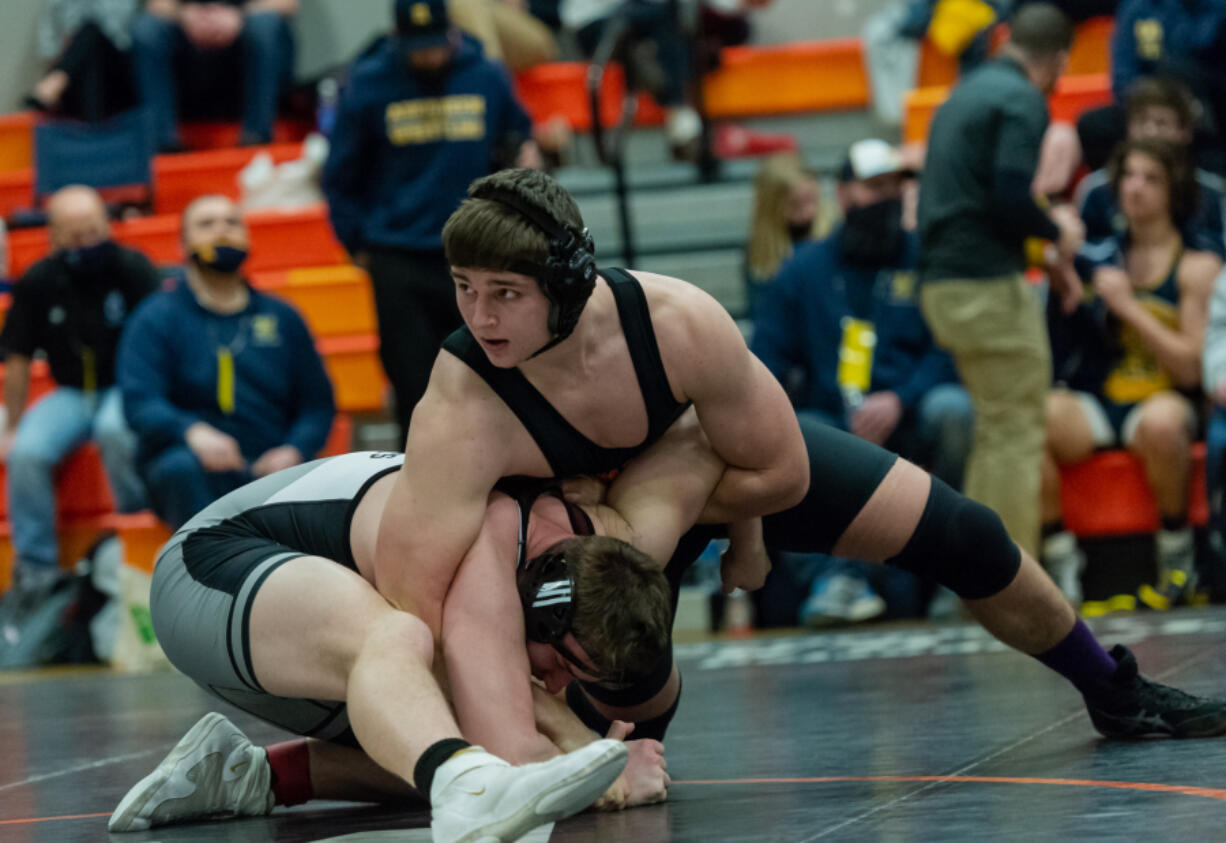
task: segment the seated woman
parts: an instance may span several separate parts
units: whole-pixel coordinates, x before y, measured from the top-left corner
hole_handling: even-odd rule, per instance
[[[1071,600],[1080,600],[1080,575],[1085,559],[1061,519],[1059,466],[1087,459],[1097,449],[1123,446],[1141,458],[1162,519],[1157,537],[1158,589],[1142,588],[1142,600],[1162,609],[1196,589],[1193,537],[1187,522],[1190,450],[1199,429],[1201,355],[1209,296],[1222,262],[1213,254],[1189,250],[1179,230],[1197,201],[1192,170],[1181,150],[1164,141],[1142,139],[1125,142],[1114,156],[1111,173],[1118,204],[1127,220],[1127,233],[1086,246],[1078,263],[1082,276],[1092,281],[1095,300],[1081,307],[1077,363],[1056,372],[1071,388],[1054,390],[1049,397],[1046,450],[1042,473],[1043,558],[1048,571]]]

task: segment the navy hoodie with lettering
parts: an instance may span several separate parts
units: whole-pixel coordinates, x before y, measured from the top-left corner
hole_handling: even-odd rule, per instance
[[[330,153],[323,172],[323,185],[335,234],[351,254],[372,246],[422,250],[440,250],[443,224],[460,203],[472,181],[491,172],[496,155],[530,137],[531,121],[515,96],[505,66],[485,58],[478,43],[465,35],[451,60],[449,72],[436,83],[423,83],[411,70],[398,38],[388,37],[355,63],[339,104]]]

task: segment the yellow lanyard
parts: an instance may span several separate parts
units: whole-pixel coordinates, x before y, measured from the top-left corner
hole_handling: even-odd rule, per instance
[[[230,347],[220,346],[217,350],[218,373],[217,378],[217,400],[219,408],[222,412],[229,415],[235,411],[235,384],[234,357]]]

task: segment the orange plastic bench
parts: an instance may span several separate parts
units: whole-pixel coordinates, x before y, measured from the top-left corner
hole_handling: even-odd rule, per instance
[[[1083,462],[1061,468],[1061,491],[1064,523],[1070,531],[1081,537],[1097,537],[1152,533],[1158,529],[1160,521],[1156,505],[1140,460],[1126,451],[1110,451],[1097,454]],[[1193,445],[1193,459],[1189,493],[1189,522],[1195,526],[1204,526],[1208,521],[1208,504],[1205,471],[1205,447],[1203,443]]]
[[[153,164],[153,187],[154,210],[155,214],[176,214],[181,212],[193,198],[205,194],[223,194],[237,199],[241,194],[236,176],[259,152],[267,152],[277,164],[300,157],[302,143],[286,143],[257,147],[219,149],[171,155],[156,155]],[[33,169],[26,168],[6,172],[0,171],[0,216],[6,216],[18,210],[31,208],[33,204]]]
[[[154,210],[156,214],[178,214],[196,197],[206,194],[223,194],[236,199],[240,197],[238,174],[259,153],[268,153],[276,164],[301,157],[302,143],[294,142],[255,147],[212,149],[204,151],[172,155],[160,155],[155,158],[153,166],[154,190]]]
[[[1110,73],[1110,41],[1114,28],[1114,17],[1104,16],[1087,20],[1077,26],[1074,40],[1070,52],[1066,75],[1082,75]],[[956,57],[949,56],[939,50],[929,38],[921,40],[916,83],[917,88],[950,86],[955,82],[958,76],[958,62]],[[1001,32],[1006,31],[1008,27],[1002,27]]]
[[[855,37],[814,42],[801,42],[763,47],[730,47],[721,51],[721,66],[704,79],[704,93],[707,112],[711,117],[739,117],[865,107],[872,101],[861,41]]]
[[[302,266],[339,264],[346,259],[345,252],[333,235],[324,202],[292,211],[261,210],[246,215],[252,238],[251,258],[246,268],[248,272],[289,269]],[[178,215],[168,214],[119,222],[112,227],[116,240],[140,250],[155,263],[176,263],[182,261]],[[13,275],[18,275],[35,262],[48,254],[51,247],[46,227],[13,231],[9,238]]]
[[[0,116],[0,172],[28,169],[32,166],[33,156],[33,128],[35,121],[34,111],[24,111]]]
[[[587,64],[582,62],[556,62],[540,65],[518,73],[515,78],[516,91],[534,123],[540,123],[561,116],[576,130],[585,131],[591,130],[591,111],[586,84]],[[625,79],[623,69],[617,65],[610,65],[603,78],[599,101],[603,124],[612,125],[618,120],[625,94]],[[636,125],[660,125],[664,119],[664,110],[647,95],[640,95],[637,100]]]
[[[324,267],[294,269],[282,272],[256,274],[252,279],[252,285],[290,302],[301,313],[314,336],[323,337],[376,333],[377,329],[372,290],[369,277],[365,271],[353,265],[339,265]]]
[[[387,383],[379,358],[379,339],[374,333],[341,337],[322,337],[317,342],[317,347],[323,359],[334,389],[336,405],[339,411],[358,413],[379,411],[384,408]]]
[[[1085,110],[1109,104],[1112,100],[1109,76],[1104,73],[1085,76],[1065,76],[1059,80],[1056,90],[1049,100],[1049,109],[1052,121],[1073,121]],[[949,87],[931,87],[912,90],[906,96],[904,107],[904,123],[903,132],[905,143],[926,142],[933,115],[949,94]]]

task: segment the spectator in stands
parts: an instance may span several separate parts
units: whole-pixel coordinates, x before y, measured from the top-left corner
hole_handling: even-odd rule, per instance
[[[1193,536],[1187,521],[1191,445],[1200,427],[1199,414],[1202,352],[1210,293],[1223,263],[1215,253],[1193,251],[1179,230],[1194,208],[1196,181],[1180,147],[1153,138],[1128,141],[1118,152],[1111,165],[1111,183],[1127,223],[1127,232],[1087,246],[1077,264],[1098,297],[1106,342],[1095,342],[1089,330],[1081,333],[1077,365],[1057,369],[1072,388],[1054,391],[1049,397],[1042,489],[1043,562],[1069,599],[1080,598],[1079,579],[1084,560],[1062,521],[1058,466],[1088,458],[1096,448],[1124,446],[1141,458],[1162,519],[1156,541],[1160,588],[1143,588],[1141,598],[1155,608],[1165,608],[1196,588]]]
[[[38,34],[38,46],[41,57],[49,63],[49,70],[36,85],[26,102],[40,110],[92,122],[100,121],[137,105],[128,52],[131,40],[129,30],[140,0],[50,0],[43,7]]]
[[[1062,260],[1069,262],[1082,243],[1083,227],[1071,205],[1044,213],[1030,192],[1047,118],[1046,98],[1065,66],[1073,32],[1067,18],[1051,4],[1037,3],[1024,7],[1012,21],[1010,38],[999,57],[963,79],[933,118],[919,199],[921,300],[924,314],[938,344],[952,351],[960,377],[974,404],[975,434],[964,486],[967,496],[993,507],[1001,516],[1012,538],[1032,554],[1039,545],[1039,475],[1051,357],[1037,294],[1025,280],[1025,239],[1036,236],[1055,241]],[[1070,271],[1052,274],[1062,299],[1073,305],[1080,297],[1080,282]]]
[[[972,434],[972,410],[969,396],[959,384],[950,355],[936,346],[919,312],[915,271],[919,238],[903,229],[903,185],[906,174],[901,153],[883,141],[874,139],[854,143],[840,174],[839,199],[845,219],[827,239],[798,246],[763,297],[753,337],[753,350],[784,385],[799,369],[804,387],[792,399],[804,421],[831,425],[893,450],[928,468],[954,488],[960,488]],[[886,602],[873,600],[870,578],[892,597],[891,614],[921,614],[929,589],[907,573],[843,559],[824,564],[804,612],[814,619],[856,619],[874,605],[883,612]]]
[[[270,143],[280,94],[292,79],[294,44],[289,20],[297,13],[298,0],[146,0],[145,12],[137,17],[132,30],[134,64],[141,98],[153,113],[158,144],[165,152],[183,149],[178,129],[178,119],[231,119],[241,115],[240,145]]]
[[[1223,122],[1226,118],[1226,6],[1218,0],[1122,0],[1118,9],[1111,48],[1111,78],[1115,105],[1085,113],[1077,123],[1086,164],[1093,169],[1100,168],[1114,147],[1126,134],[1125,116],[1122,107],[1130,88],[1140,78],[1154,75],[1174,78],[1192,90],[1205,112],[1200,124],[1200,165],[1216,172],[1222,172],[1226,161],[1221,149]]]
[[[1206,435],[1206,477],[1210,513],[1209,536],[1212,551],[1209,571],[1212,596],[1215,601],[1220,601],[1226,583],[1222,580],[1226,572],[1226,456],[1226,270],[1216,279],[1209,309],[1202,368],[1204,390],[1211,400],[1211,408]]]
[[[298,313],[285,302],[251,288],[240,272],[249,250],[249,233],[236,204],[225,196],[208,195],[195,199],[183,213],[181,235],[187,263],[174,288],[150,297],[134,315],[123,336],[116,370],[129,423],[139,438],[138,465],[148,487],[152,507],[163,520],[177,528],[218,497],[254,479],[313,458],[324,445],[334,417],[332,389],[312,337]]]
[[[761,298],[786,258],[791,255],[794,247],[820,234],[820,192],[817,174],[805,166],[800,156],[794,153],[776,153],[763,160],[755,180],[754,208],[750,224],[746,256],[747,314],[750,319],[755,319],[759,311]]]
[[[666,130],[669,143],[675,157],[690,160],[696,159],[702,127],[700,116],[691,103],[687,89],[691,81],[693,60],[688,39],[683,34],[676,0],[561,0],[560,13],[563,24],[574,31],[585,56],[591,57],[610,26],[621,20],[626,24],[625,62],[632,87],[649,91],[667,112]]]
[[[101,197],[89,187],[71,186],[54,193],[47,206],[53,253],[28,269],[13,291],[13,300],[0,339],[5,355],[4,386],[5,422],[0,437],[0,456],[7,464],[9,516],[19,579],[37,589],[54,579],[59,559],[55,520],[56,504],[53,476],[57,464],[88,440],[97,441],[118,509],[132,512],[144,506],[144,493],[134,465],[135,439],[124,420],[120,393],[115,384],[116,351],[125,321],[141,300],[157,288],[157,272],[145,255],[114,243]],[[45,354],[57,388],[27,409],[32,359],[38,351]]]
[[[413,408],[424,391],[441,341],[460,324],[454,288],[441,243],[442,224],[465,196],[468,184],[503,164],[540,167],[540,152],[530,136],[531,121],[514,94],[504,67],[483,57],[476,42],[452,28],[443,0],[395,0],[397,33],[355,64],[341,101],[323,181],[333,229],[356,262],[371,273],[380,335],[382,364],[396,393],[397,417],[405,434]]]
[[[1125,102],[1128,139],[1156,138],[1179,146],[1190,156],[1195,128],[1195,102],[1188,91],[1176,82],[1155,77],[1140,78],[1129,90]],[[1223,196],[1220,179],[1198,168],[1195,172],[1196,192],[1193,212],[1184,225],[1184,240],[1194,248],[1226,257],[1226,232],[1223,221]],[[1075,200],[1086,228],[1086,238],[1088,242],[1125,234],[1128,224],[1127,217],[1120,212],[1108,172],[1103,168],[1088,175],[1079,186]]]
[[[521,71],[543,63],[554,61],[558,54],[557,40],[548,26],[533,15],[524,0],[448,0],[448,10],[456,27],[472,36],[480,42],[487,58],[504,63],[512,71]]]

